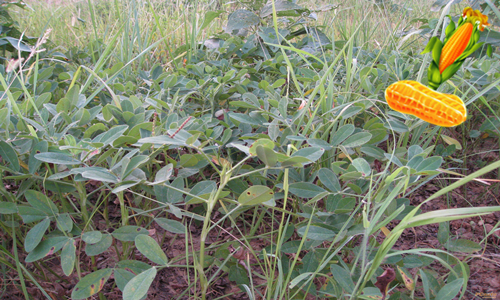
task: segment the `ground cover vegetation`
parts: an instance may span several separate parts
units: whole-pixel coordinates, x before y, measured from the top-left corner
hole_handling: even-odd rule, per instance
[[[51,5],[42,1],[0,1],[2,62],[0,69],[0,235],[1,297],[8,299],[294,299],[483,299],[495,294],[494,280],[482,287],[468,285],[477,260],[498,264],[498,201],[500,109],[499,1],[365,1],[226,1],[91,0]],[[467,120],[457,127],[444,128],[390,109],[383,96],[386,88],[399,80],[413,80],[427,84],[427,69],[433,58],[430,53],[421,54],[432,35],[443,39],[450,20],[456,22],[467,5],[489,16],[490,25],[480,37],[485,44],[462,62],[454,76],[439,85],[438,92],[460,96],[467,108]],[[408,242],[408,234],[424,232],[428,243]]]

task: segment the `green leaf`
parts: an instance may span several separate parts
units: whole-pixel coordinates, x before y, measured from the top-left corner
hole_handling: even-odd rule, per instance
[[[306,164],[311,163],[312,162],[308,159],[304,157],[301,157],[297,156],[284,160],[285,161],[281,162],[281,166],[286,168],[287,167],[292,167],[290,166],[298,167],[302,167]]]
[[[76,300],[80,299],[84,299],[89,297],[99,292],[104,286],[108,279],[111,275],[114,269],[109,268],[105,268],[89,274],[80,280],[75,286],[71,295],[71,298]]]
[[[307,239],[322,241],[326,241],[332,238],[337,234],[332,230],[318,226],[312,225],[310,225],[307,234]],[[307,226],[304,226],[297,229],[297,233],[301,236],[304,236],[307,228]]]
[[[330,265],[330,270],[336,282],[349,294],[353,292],[354,288],[354,283],[351,276],[350,272],[346,270],[340,266],[335,264]]]
[[[0,141],[0,156],[3,160],[8,162],[13,170],[17,172],[21,171],[20,170],[20,166],[17,153],[16,152],[12,146],[7,143],[3,141]]]
[[[449,240],[450,229],[449,228],[449,222],[442,222],[440,223],[439,224],[439,228],[437,236],[438,238],[439,243],[443,245]]]
[[[102,123],[96,123],[88,128],[85,132],[83,137],[86,138],[90,138],[101,133],[106,131],[109,129]],[[95,135],[94,134],[95,132]]]
[[[128,270],[136,275],[150,269],[151,267],[150,265],[144,262],[139,261],[135,260],[121,260],[116,264],[116,268],[120,268]]]
[[[451,17],[451,16],[448,15],[450,21],[448,25],[445,30],[446,39],[449,39],[452,35],[456,28],[456,26]]]
[[[52,200],[51,200],[43,194],[37,191],[33,190],[27,190],[24,195],[31,206],[41,211],[42,211],[48,215],[53,215],[59,213],[59,211],[57,207]]]
[[[183,199],[183,193],[180,192],[169,188],[167,192],[167,197],[166,202],[174,204],[182,201]],[[178,177],[169,185],[171,186],[181,190],[184,190],[184,182],[183,178]]]
[[[372,134],[368,132],[360,132],[351,136],[342,143],[343,146],[347,148],[351,148],[358,147],[368,142],[372,138]]]
[[[114,273],[115,282],[118,288],[123,292],[124,289],[126,285],[130,280],[136,276],[137,275],[133,273],[128,270],[117,268],[115,268]]]
[[[214,192],[217,188],[217,183],[216,185],[215,181],[210,181],[206,180],[208,181],[203,181],[198,183],[191,189],[190,194],[194,195],[199,196],[204,199],[208,199],[209,195]],[[202,201],[193,197],[189,196],[186,196],[185,201],[187,204],[189,201],[189,204],[202,203]]]
[[[63,248],[61,252],[61,266],[63,271],[66,276],[70,276],[73,271],[75,263],[76,257],[76,247],[74,243],[75,242],[73,239],[69,239]]]
[[[156,241],[152,238],[146,235],[138,235],[135,239],[135,244],[137,249],[145,256],[150,260],[155,263],[159,265],[167,265],[168,261],[167,257],[161,248]]]
[[[259,17],[254,13],[250,11],[242,9],[238,9],[231,14],[228,18],[226,29],[225,31],[228,33],[233,34],[234,31],[256,25],[260,23]]]
[[[202,24],[198,31],[200,31],[206,28],[212,21],[223,13],[225,13],[226,12],[222,10],[218,10],[216,11],[209,11],[205,13],[205,16]]]
[[[256,148],[256,153],[258,158],[264,162],[268,167],[274,167],[276,164],[278,160],[277,156],[275,151],[269,148],[258,145]]]
[[[57,236],[48,238],[39,243],[37,247],[32,251],[28,255],[25,260],[27,262],[33,262],[43,258],[56,252],[60,250],[64,246],[68,239],[67,237],[63,236]]]
[[[42,163],[40,160],[36,159],[35,155],[39,153],[46,152],[49,148],[49,143],[46,141],[41,141],[37,143],[36,143],[32,150],[31,149],[30,157],[28,161],[28,169],[31,174],[35,174],[35,172],[39,170],[38,169]]]
[[[322,139],[315,139],[309,138],[311,139],[307,139],[307,143],[313,147],[317,147],[325,149],[327,151],[332,149],[333,147],[326,141]]]
[[[475,252],[480,251],[482,250],[482,246],[479,244],[473,241],[464,239],[458,239],[456,240],[447,240],[444,246],[450,251],[466,253],[471,253]]]
[[[409,131],[409,129],[407,125],[402,122],[398,120],[389,120],[387,124],[384,124],[384,127],[392,131],[398,132],[399,133],[403,133]]]
[[[106,170],[92,170],[90,171],[86,171],[81,174],[84,178],[85,178],[102,182],[107,182],[116,183],[120,182],[117,176]]]
[[[266,186],[258,185],[254,185],[245,190],[238,198],[238,202],[243,205],[254,205],[262,203],[270,200],[274,198],[274,193],[271,189]]]
[[[137,235],[139,235],[143,234],[148,235],[148,231],[145,229],[141,227],[129,225],[127,225],[119,228],[112,233],[112,236],[117,239],[121,241],[134,241]]]
[[[464,281],[463,278],[459,278],[450,283],[447,284],[440,290],[435,299],[444,300],[450,300],[454,299],[457,294],[459,293]]]
[[[433,61],[432,61],[429,66],[428,71],[428,76],[429,86],[434,89],[437,89],[442,82],[442,78],[441,74],[439,70],[438,64],[437,64]]]
[[[30,252],[39,244],[43,237],[45,232],[48,228],[50,224],[50,222],[49,218],[46,218],[40,222],[34,226],[34,227],[29,230],[25,238],[25,243],[24,245],[26,252]]]
[[[456,61],[460,61],[464,60],[473,53],[477,50],[482,47],[484,43],[477,43],[471,48],[463,52],[456,60]]]
[[[441,83],[449,79],[450,78],[459,70],[463,63],[463,61],[457,61],[455,62],[446,68],[440,76]]]
[[[314,162],[321,158],[321,157],[325,151],[326,150],[320,147],[306,147],[308,148],[303,148],[293,153],[291,157],[304,157],[308,159],[312,162]]]
[[[230,106],[237,107],[253,109],[257,108],[255,106],[249,103],[242,101],[231,101],[229,102]]]
[[[323,168],[318,171],[318,176],[322,184],[332,192],[339,192],[341,189],[340,183],[337,177],[333,171],[329,169],[325,168]]]
[[[229,268],[228,273],[228,278],[229,280],[234,282],[239,285],[247,285],[247,287],[250,283],[250,281],[248,277],[248,272],[242,267],[238,264],[234,264]]]
[[[46,213],[38,209],[34,208],[30,206],[25,206],[20,205],[18,208],[19,215],[22,217],[24,223],[30,223],[38,221],[43,219],[47,217],[49,215]]]
[[[82,239],[85,243],[92,244],[98,243],[102,238],[103,236],[101,232],[99,231],[90,231],[88,232],[84,232],[82,235]]]
[[[443,161],[443,158],[439,156],[434,156],[424,160],[424,161],[418,165],[416,169],[418,172],[429,171],[433,171],[438,169],[441,165]]]
[[[337,214],[349,213],[353,210],[356,204],[356,202],[355,198],[351,197],[346,197],[342,198],[339,194],[335,195],[329,195],[327,198],[326,203],[326,207],[329,212],[333,212]]]
[[[59,215],[58,215],[56,219],[56,224],[58,229],[64,232],[69,232],[72,230],[73,226],[73,221],[68,213],[64,213]]]
[[[371,145],[365,145],[367,146],[362,146],[360,149],[361,152],[369,156],[381,160],[379,159],[384,159],[384,151],[381,149],[375,146]]]
[[[442,49],[443,45],[441,41],[438,38],[433,45],[432,56],[433,60],[438,67],[439,65],[439,63]]]
[[[258,155],[257,154],[257,147],[259,146],[270,149],[272,150],[274,147],[274,142],[269,139],[265,138],[263,138],[256,140],[249,148],[249,153],[254,156]]]
[[[130,159],[129,163],[125,166],[122,165],[122,170],[124,170],[122,173],[122,179],[126,178],[132,171],[149,160],[149,156],[145,155],[137,155],[139,156],[134,156],[134,157]]]
[[[15,203],[7,202],[0,202],[0,214],[10,214],[17,213],[18,211],[17,205]]]
[[[107,145],[111,144],[117,139],[121,136],[122,136],[125,131],[127,131],[127,130],[129,126],[127,125],[118,125],[108,130],[105,134],[101,136],[99,140],[93,142],[99,142],[105,144],[103,145]]]
[[[155,178],[155,184],[161,183],[166,181],[169,180],[170,176],[172,175],[173,169],[173,165],[170,163],[163,167],[156,173]]]
[[[81,161],[78,160],[64,153],[46,152],[42,153],[40,153],[35,155],[34,157],[40,161],[54,164],[69,165],[74,165],[81,164]]]
[[[351,135],[355,130],[355,129],[354,125],[350,124],[346,124],[341,127],[333,134],[330,144],[333,146],[339,145],[341,143]]]
[[[109,234],[104,234],[101,240],[98,242],[94,244],[86,244],[85,251],[86,255],[91,256],[99,255],[100,254],[106,251],[112,244],[113,239],[111,235]]]
[[[324,189],[312,183],[308,182],[296,182],[298,183],[293,183],[289,185],[289,189],[290,193],[302,198],[312,198],[322,193],[327,192]]]
[[[293,2],[287,1],[275,1],[274,6],[275,10],[278,14],[280,16],[295,16],[300,13],[308,11],[308,10],[301,6],[300,6]],[[273,5],[270,3],[265,5],[262,9],[259,15],[263,18],[269,16],[273,13]],[[290,14],[284,13],[286,12],[290,12]]]
[[[438,41],[438,37],[435,36],[431,38],[426,46],[426,47],[422,53],[420,54],[424,54],[429,52],[432,51],[434,45],[436,41],[437,39]]]
[[[237,113],[228,113],[228,116],[232,119],[240,123],[252,125],[259,126],[263,125],[263,122],[261,120],[257,119],[245,114]]]
[[[179,234],[185,234],[186,232],[186,227],[180,222],[175,220],[164,218],[155,218],[154,220],[159,226],[168,231],[172,233]]]
[[[352,161],[352,165],[356,168],[357,171],[361,173],[363,177],[369,176],[371,173],[371,169],[370,165],[365,159],[361,158],[357,158]]]
[[[157,272],[156,268],[153,267],[139,274],[130,280],[126,285],[123,291],[123,300],[138,300],[144,297],[147,293],[147,292],[155,277]]]

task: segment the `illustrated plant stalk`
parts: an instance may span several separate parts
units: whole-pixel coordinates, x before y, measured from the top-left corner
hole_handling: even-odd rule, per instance
[[[422,54],[432,52],[432,61],[428,70],[428,85],[435,90],[445,81],[452,77],[459,69],[467,57],[481,47],[484,43],[478,43],[480,32],[489,25],[487,17],[477,10],[467,7],[460,18],[457,27],[449,15],[450,22],[445,31],[444,43],[435,36],[430,39]],[[423,120],[435,125],[447,127],[456,126],[464,122],[467,116],[465,106],[462,100],[456,96],[436,92],[415,81],[399,81],[386,88],[385,97],[390,107],[395,110],[407,114],[412,114]],[[492,48],[487,48],[489,54]]]
[[[469,7],[466,7],[456,26],[449,15],[450,22],[445,31],[445,36],[444,43],[440,41],[438,37],[432,37],[424,50],[422,54],[432,52],[432,61],[428,70],[428,81],[431,88],[436,89],[444,82],[453,76],[459,69],[467,57],[481,47],[484,43],[478,43],[480,35],[480,31],[484,31],[485,26],[489,26],[488,17],[482,14],[477,10],[473,10]]]

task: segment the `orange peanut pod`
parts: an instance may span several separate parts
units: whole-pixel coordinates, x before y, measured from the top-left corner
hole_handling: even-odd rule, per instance
[[[437,92],[418,82],[406,80],[397,82],[389,86],[385,92],[385,97],[390,107],[399,112],[414,115],[419,118],[432,124],[445,127],[450,127],[458,125],[464,122],[467,118],[467,114],[465,106],[462,100],[455,95],[441,93]]]
[[[443,46],[439,61],[439,70],[442,74],[444,70],[455,62],[456,60],[464,51],[466,49],[472,35],[473,29],[473,24],[467,22],[460,26],[458,29]]]

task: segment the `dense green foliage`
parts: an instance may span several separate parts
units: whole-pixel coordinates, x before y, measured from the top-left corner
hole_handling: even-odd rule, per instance
[[[191,284],[179,297],[203,298],[219,276],[228,276],[249,299],[302,299],[309,295],[324,299],[365,299],[382,294],[374,283],[386,268],[396,269],[397,277],[390,287],[390,299],[450,299],[465,294],[469,268],[452,254],[479,252],[484,245],[452,236],[448,221],[500,211],[500,207],[468,207],[422,212],[422,205],[500,166],[500,162],[492,163],[474,173],[467,169],[466,154],[485,133],[498,139],[500,123],[499,112],[500,55],[485,56],[485,50],[465,62],[455,77],[441,86],[439,91],[457,94],[467,102],[470,118],[464,125],[446,130],[392,110],[384,103],[384,89],[393,82],[406,79],[423,80],[430,57],[417,55],[432,31],[440,35],[448,6],[437,19],[421,19],[415,41],[408,36],[393,34],[379,47],[367,47],[363,35],[370,36],[370,28],[361,17],[355,28],[342,28],[336,33],[319,23],[320,14],[333,13],[335,6],[312,10],[299,3],[256,1],[231,10],[223,30],[214,30],[213,36],[203,39],[201,34],[226,14],[221,10],[209,12],[199,19],[196,14],[198,1],[183,18],[193,26],[185,29],[184,44],[177,47],[167,44],[167,36],[150,1],[127,5],[118,2],[89,4],[91,18],[85,23],[97,33],[84,46],[33,52],[20,70],[0,69],[0,136],[1,176],[0,225],[4,234],[0,254],[4,272],[15,271],[25,298],[29,298],[25,279],[36,285],[49,297],[26,266],[32,264],[42,270],[44,260],[61,257],[62,278],[76,274],[79,279],[70,296],[80,300],[115,287],[106,283],[111,276],[125,299],[142,299],[160,270],[177,267],[194,273]],[[440,222],[437,248],[417,248],[405,252],[392,248],[405,229]],[[424,186],[444,173],[459,176],[457,168],[463,168],[464,178],[446,186],[417,206],[410,205],[410,198]],[[98,13],[124,11],[111,35],[97,39]],[[185,239],[186,251],[177,257],[166,257],[164,241],[165,234],[161,229]],[[402,16],[409,14],[408,6],[369,4],[373,11]],[[136,8],[142,5],[151,23],[158,25],[154,31],[141,30]],[[96,259],[114,250],[118,261],[97,267]],[[431,264],[440,263],[447,270],[445,275],[433,271]],[[208,242],[214,232],[223,236],[230,229],[231,235]],[[264,240],[265,248],[253,249],[253,240]],[[423,281],[415,288],[416,275]],[[163,62],[156,49],[162,49]]]

